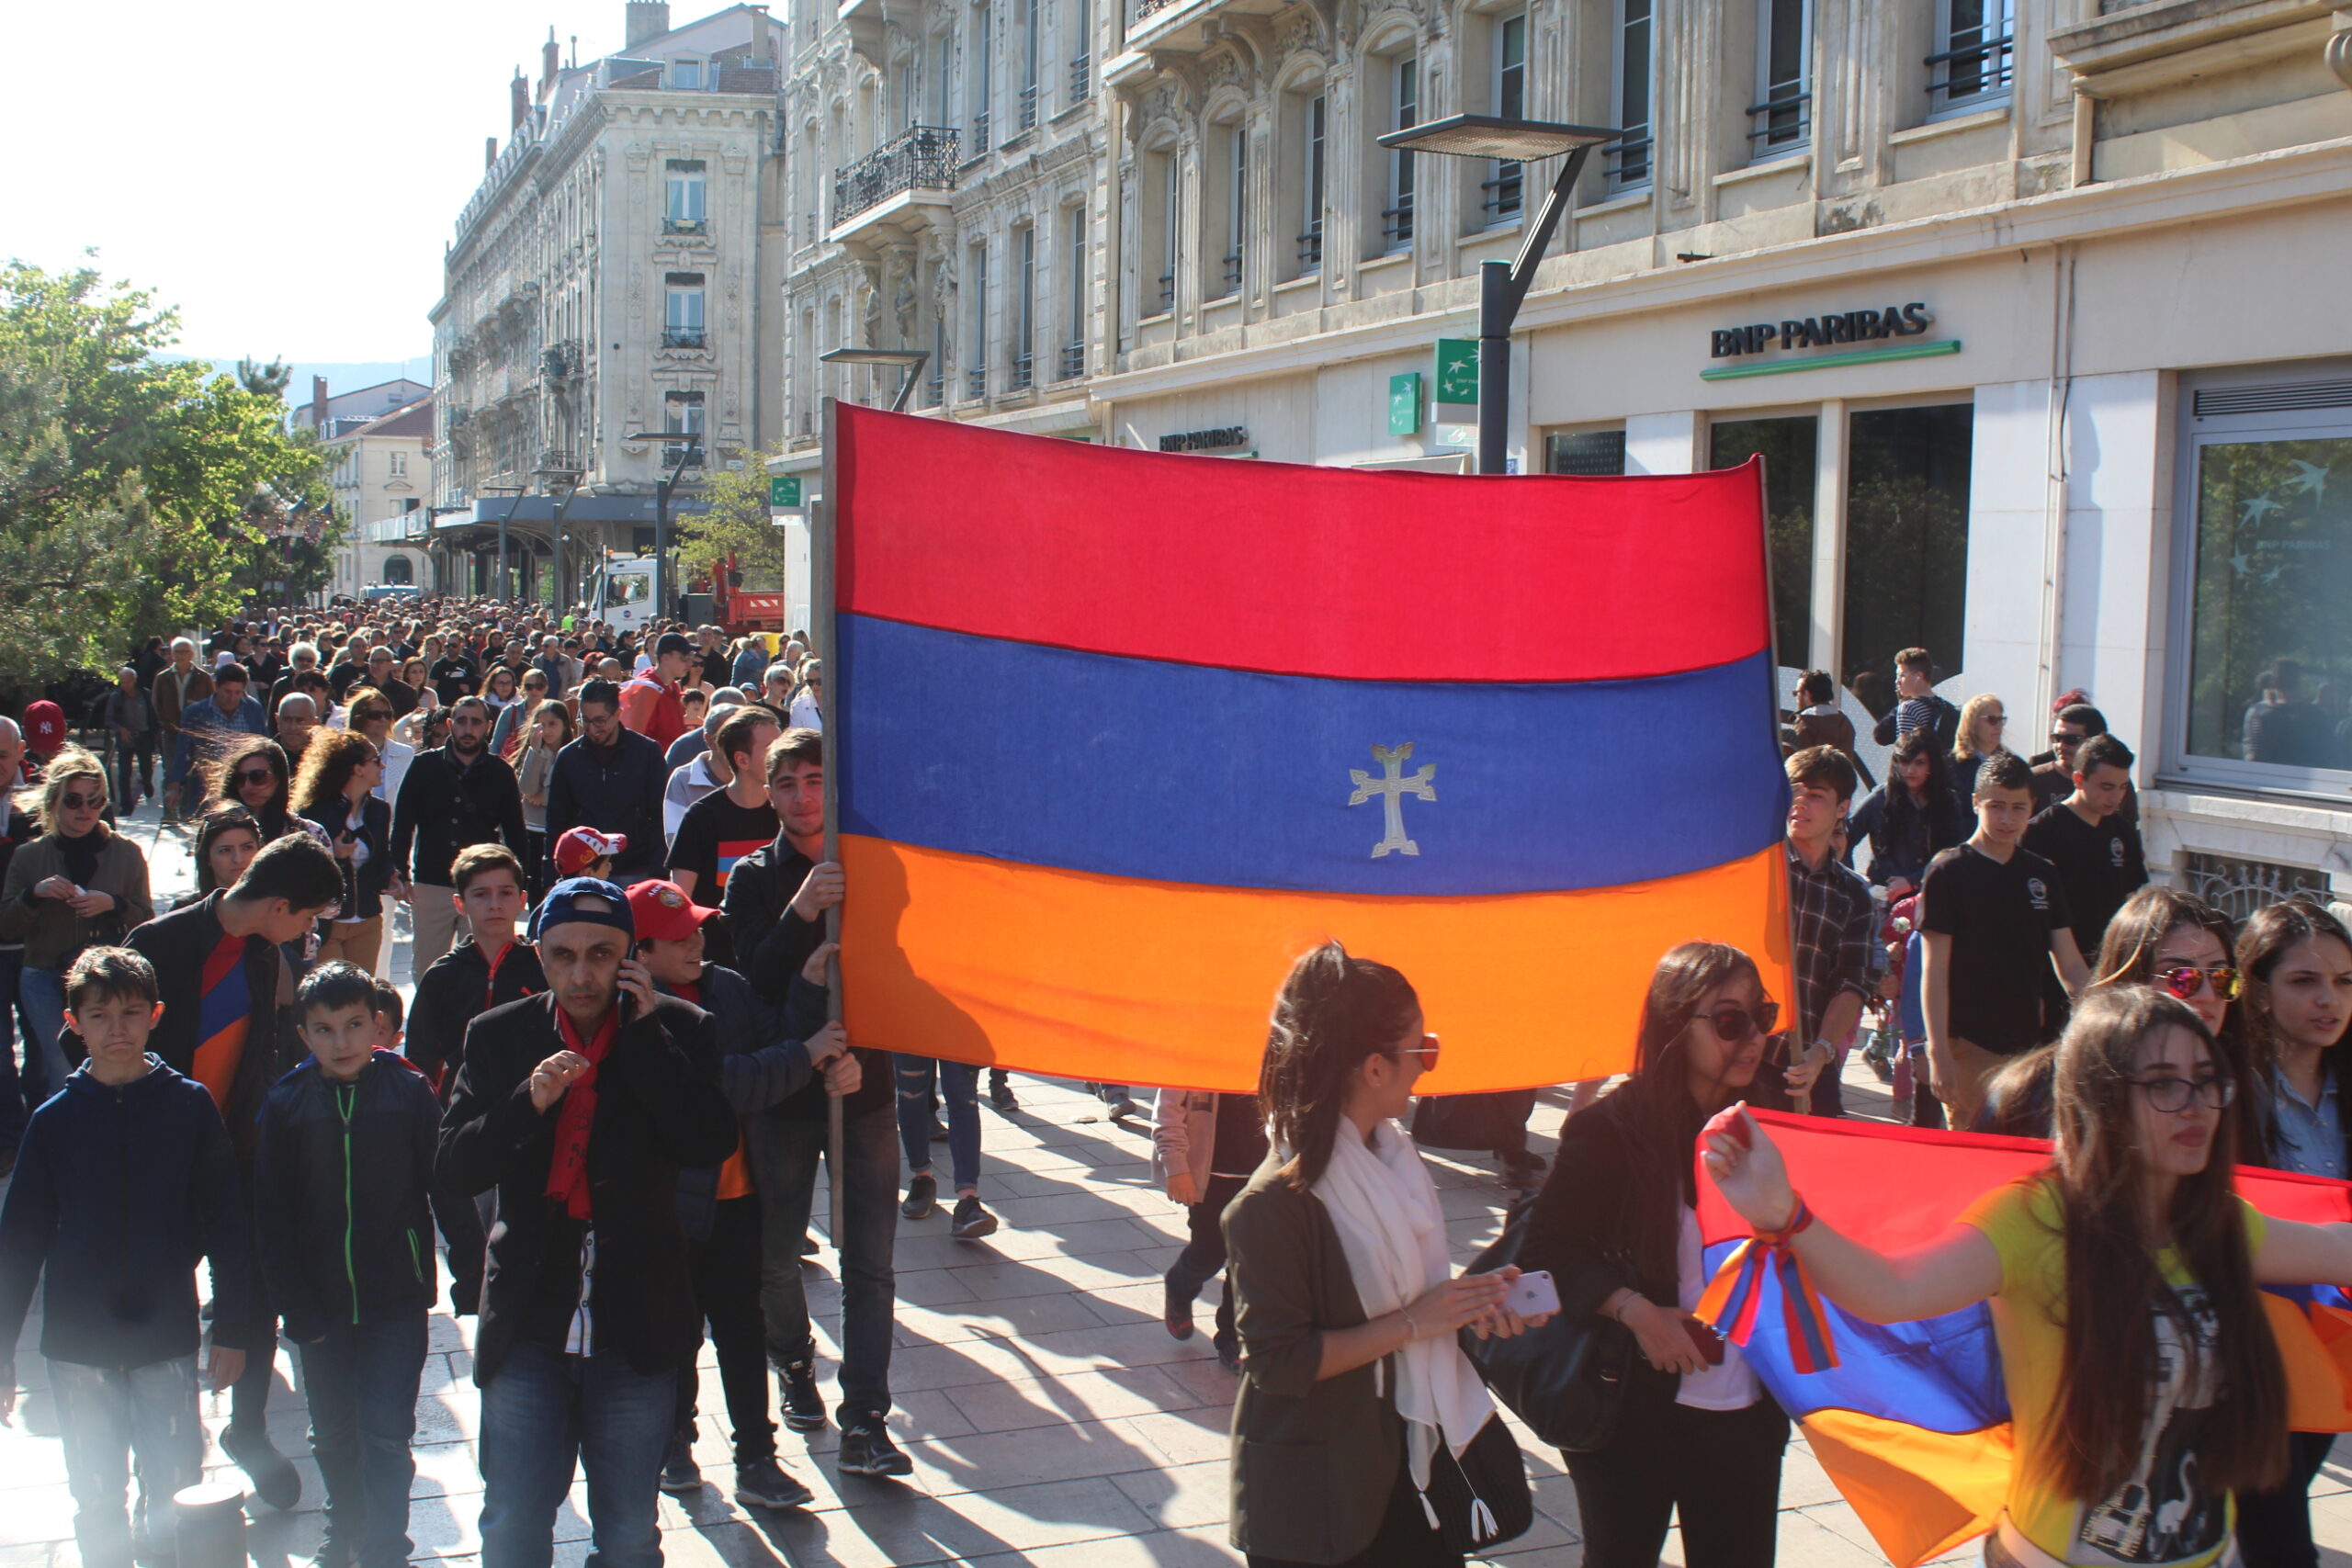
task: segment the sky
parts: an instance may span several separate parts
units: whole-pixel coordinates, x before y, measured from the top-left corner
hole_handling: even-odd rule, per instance
[[[483,138],[508,130],[508,83],[518,64],[536,83],[540,49],[552,25],[569,60],[574,34],[583,61],[612,51],[622,40],[624,0],[403,0],[392,6],[347,6],[314,0],[238,0],[232,5],[130,0],[88,8],[41,0],[7,8],[8,56],[20,62],[0,107],[0,255],[56,270],[94,263],[110,279],[127,279],[182,310],[181,353],[202,357],[275,357],[308,364],[395,362],[428,356],[443,251],[483,173]],[[679,22],[722,9],[727,0],[673,0]]]

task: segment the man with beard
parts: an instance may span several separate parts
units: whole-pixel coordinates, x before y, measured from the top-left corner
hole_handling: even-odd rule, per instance
[[[390,852],[396,872],[408,879],[414,930],[411,973],[418,974],[449,949],[455,933],[456,906],[450,867],[458,851],[476,843],[502,842],[520,858],[528,849],[519,784],[511,766],[488,750],[491,718],[487,705],[479,696],[465,696],[452,705],[448,744],[419,753],[406,771],[395,801]]]

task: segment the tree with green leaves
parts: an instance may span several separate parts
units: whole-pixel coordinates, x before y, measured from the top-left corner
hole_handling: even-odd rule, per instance
[[[282,400],[292,377],[292,366],[275,358],[265,364],[250,358],[240,358],[237,368],[237,379],[245,390],[255,395]]]
[[[775,451],[750,457],[740,468],[709,472],[704,491],[705,511],[681,515],[677,523],[679,571],[686,581],[706,578],[725,568],[730,552],[743,576],[742,588],[769,592],[784,587],[785,554],[783,533],[772,521],[766,458],[782,453],[781,445]]]
[[[77,669],[111,670],[135,638],[214,622],[274,583],[299,581],[283,567],[289,525],[300,542],[328,513],[324,459],[310,433],[288,431],[282,403],[191,361],[165,363],[156,356],[176,341],[176,311],[157,307],[151,293],[104,280],[94,268],[54,274],[15,261],[0,268],[0,581],[15,591],[0,600],[0,680],[29,685]],[[331,549],[332,526],[318,531]]]

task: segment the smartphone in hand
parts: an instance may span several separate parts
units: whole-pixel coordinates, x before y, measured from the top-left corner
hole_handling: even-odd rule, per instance
[[[1721,1335],[1712,1326],[1694,1317],[1686,1316],[1682,1321],[1687,1334],[1708,1366],[1720,1366],[1725,1359],[1725,1344]]]
[[[1503,1303],[1508,1310],[1522,1318],[1530,1318],[1558,1313],[1560,1305],[1554,1280],[1548,1271],[1522,1272],[1512,1283]]]

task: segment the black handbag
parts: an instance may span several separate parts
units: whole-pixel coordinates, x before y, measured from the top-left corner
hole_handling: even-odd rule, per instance
[[[1541,1326],[1512,1337],[1479,1337],[1464,1328],[1459,1343],[1495,1395],[1544,1442],[1567,1452],[1591,1451],[1606,1447],[1614,1436],[1636,1347],[1632,1332],[1617,1320],[1563,1311]],[[1464,1270],[1469,1274],[1487,1271],[1516,1263],[1534,1199],[1515,1203],[1499,1235]],[[1563,1302],[1578,1297],[1570,1281],[1555,1279]]]
[[[1440,1531],[1449,1551],[1468,1554],[1516,1538],[1531,1529],[1534,1511],[1521,1451],[1500,1416],[1490,1416],[1457,1459],[1444,1445],[1432,1456],[1430,1478],[1426,1495],[1438,1517]]]
[[[1533,1089],[1420,1098],[1415,1108],[1410,1131],[1414,1142],[1423,1146],[1452,1150],[1488,1152],[1524,1145],[1523,1129],[1536,1101]]]

